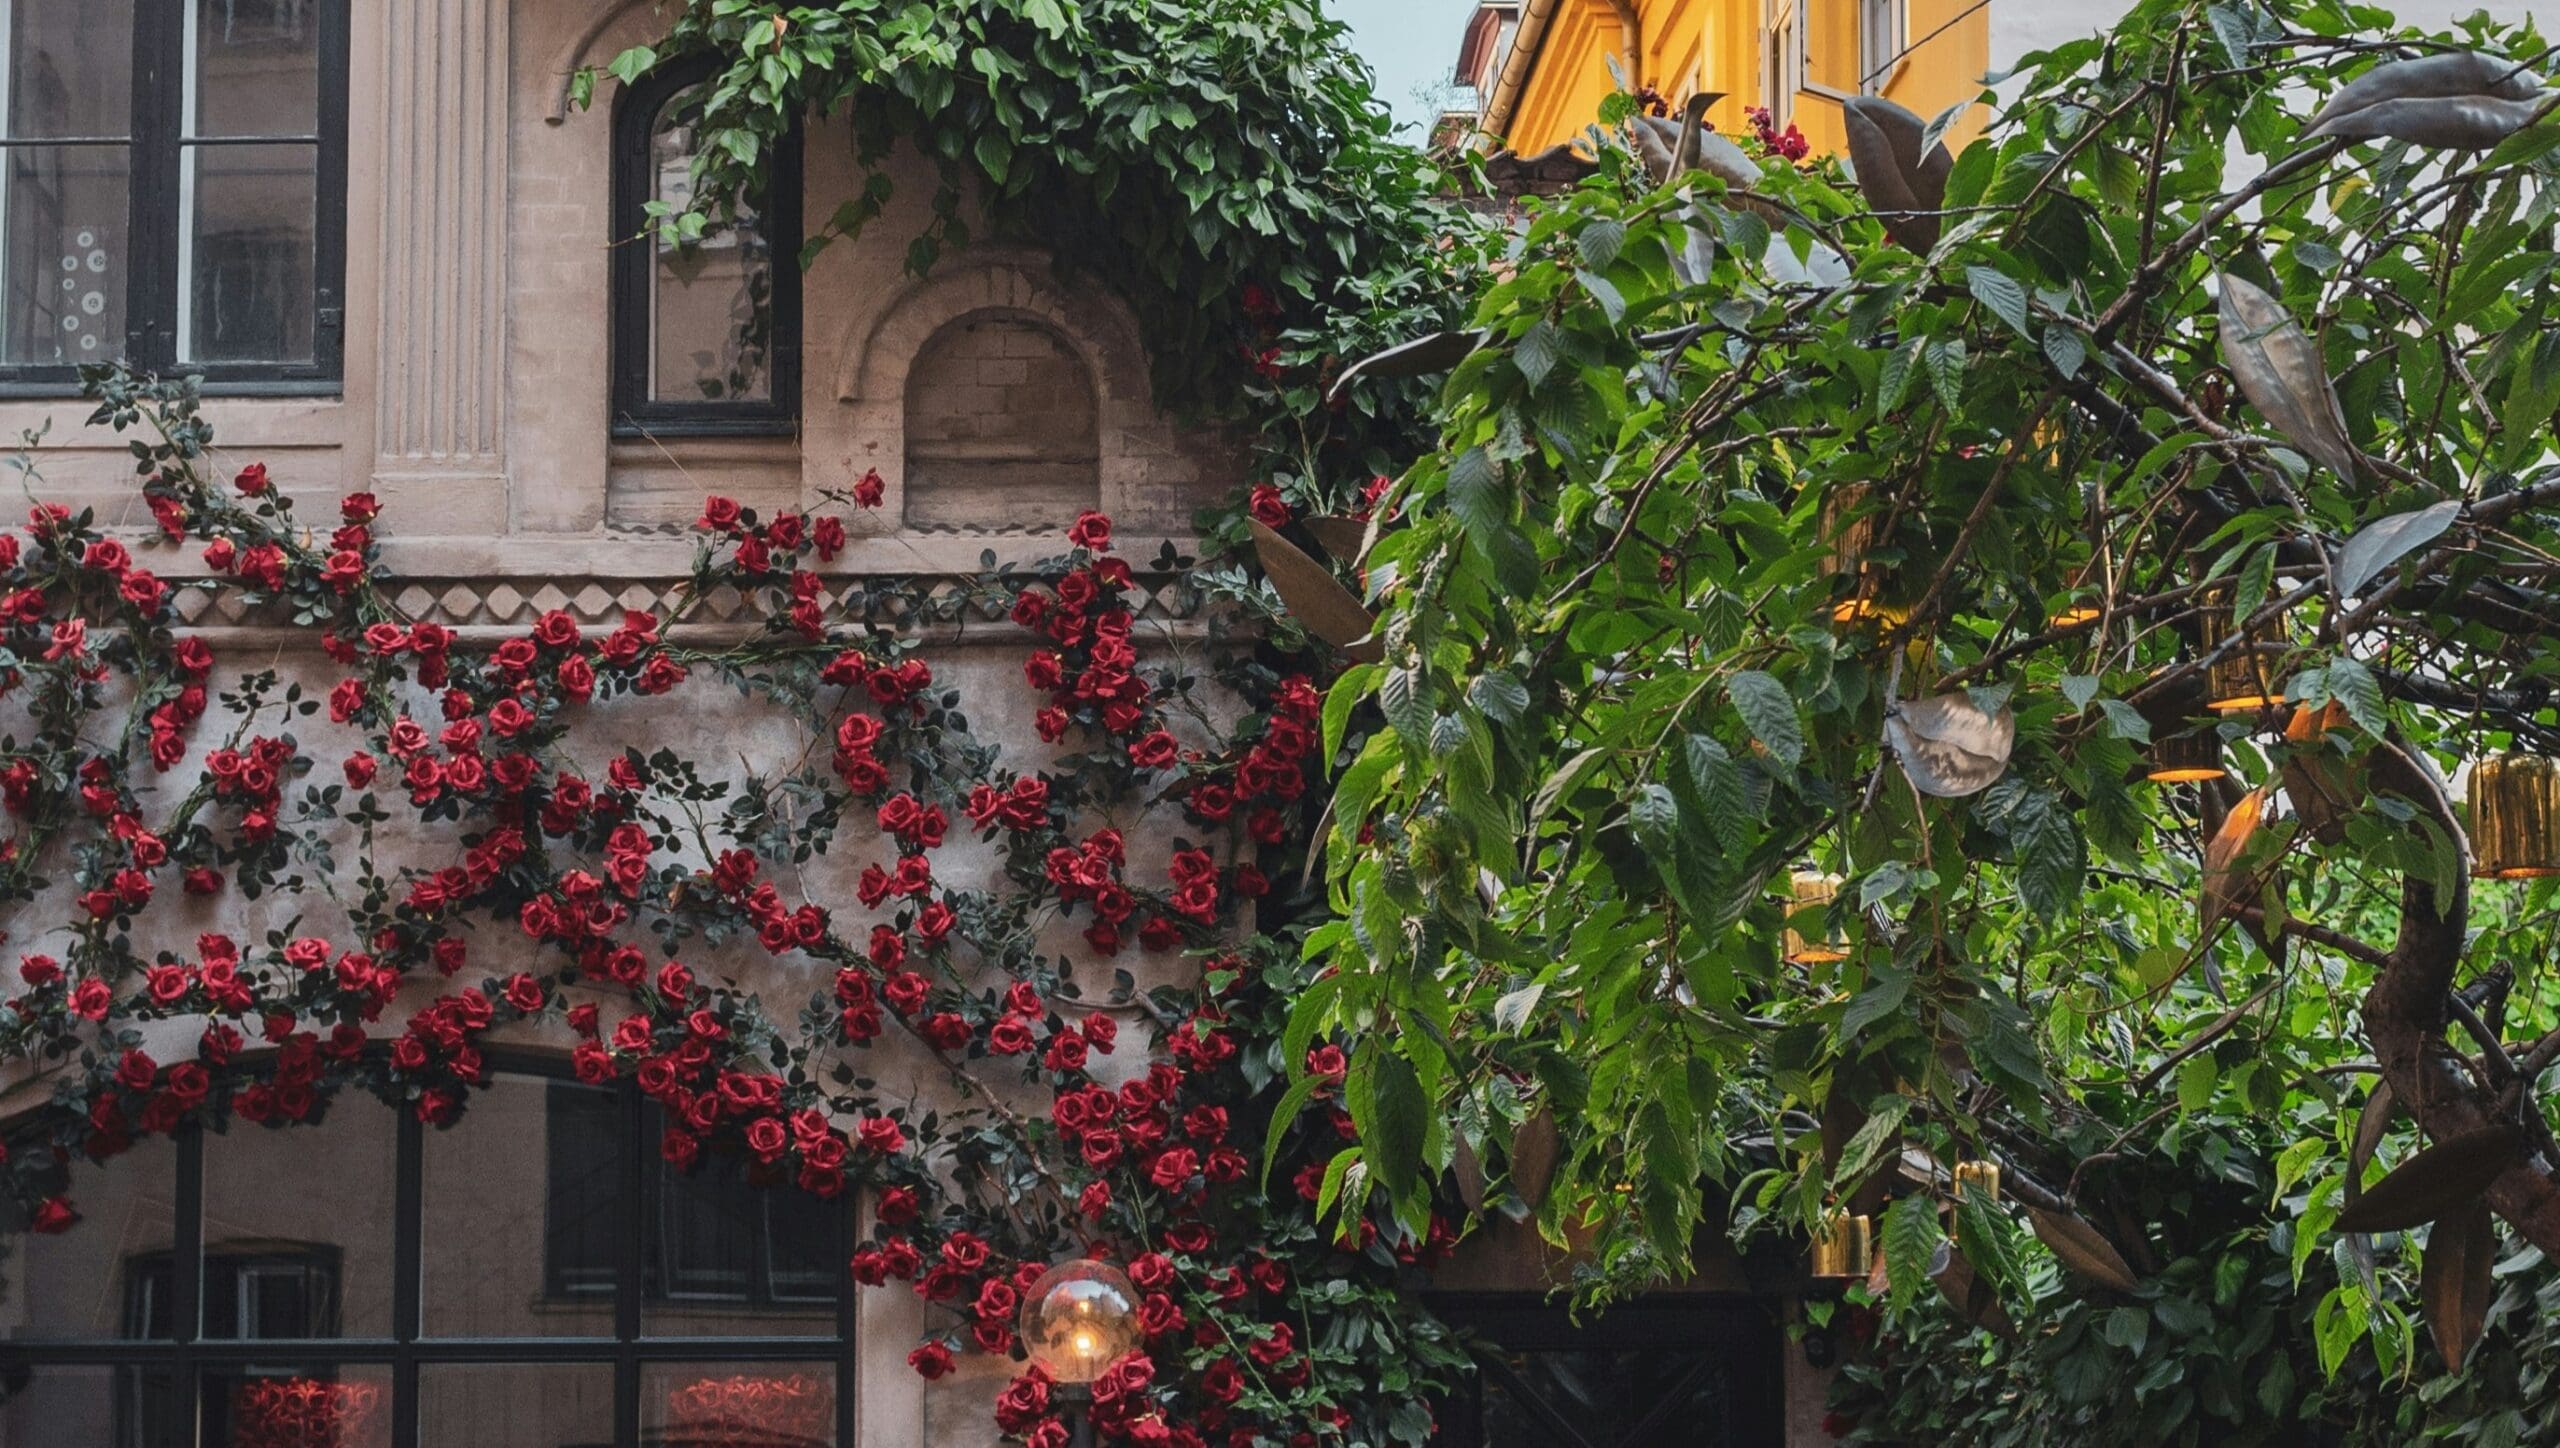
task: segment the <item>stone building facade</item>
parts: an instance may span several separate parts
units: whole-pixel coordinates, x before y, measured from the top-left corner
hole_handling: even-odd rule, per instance
[[[572,104],[572,76],[663,34],[673,10],[652,0],[0,0],[6,178],[0,178],[0,436],[33,435],[31,494],[95,509],[173,582],[179,623],[230,659],[272,649],[280,671],[324,690],[333,674],[308,635],[278,630],[155,540],[123,440],[86,422],[70,366],[122,354],[204,373],[220,471],[261,460],[314,517],[357,490],[381,499],[385,563],[403,611],[485,642],[559,609],[596,630],[667,602],[695,564],[690,524],[713,492],[762,510],[827,506],[855,535],[828,569],[839,619],[902,587],[945,599],[988,567],[1057,555],[1079,511],[1108,512],[1127,558],[1190,552],[1193,510],[1236,485],[1234,447],[1173,425],[1151,402],[1150,362],[1129,312],[1108,294],[1067,284],[1040,251],[974,247],[915,277],[904,264],[936,180],[912,155],[890,159],[897,202],[798,276],[799,209],[821,217],[862,184],[848,127],[812,117],[784,191],[751,199],[753,224],[678,247],[645,234],[645,201],[683,199],[686,76],[598,81],[591,105]],[[565,1077],[566,1031],[510,1038],[498,1083],[451,1132],[424,1132],[354,1092],[313,1129],[156,1139],[85,1177],[80,1231],[19,1239],[0,1266],[0,1444],[8,1448],[262,1448],[252,1400],[276,1384],[320,1382],[359,1427],[344,1448],[536,1448],[686,1441],[684,1412],[747,1389],[777,1399],[778,1444],[993,1442],[994,1362],[930,1387],[906,1365],[927,1313],[911,1292],[843,1292],[845,1221],[794,1194],[663,1175],[638,1119]],[[980,735],[1036,768],[1017,628],[967,611],[929,624],[936,676],[974,701]],[[10,1342],[169,1340],[173,1262],[201,1260],[205,1342],[291,1341],[254,1361],[150,1367],[13,1363]],[[800,746],[799,725],[700,683],[629,742],[756,757]],[[1140,644],[1156,659],[1207,646],[1175,580],[1148,578]],[[179,925],[253,937],[328,904],[271,898],[201,910]],[[717,960],[790,1020],[810,983],[743,958]],[[41,1107],[51,1082],[21,1065],[0,1080],[0,1122]],[[926,1105],[934,1085],[918,1051],[866,1063]],[[610,1280],[629,1255],[645,1283],[620,1324]],[[872,510],[827,504],[876,472],[886,497]],[[852,850],[841,878],[805,881],[812,898],[851,901]],[[714,597],[705,627],[745,618],[744,601]],[[995,868],[955,842],[950,874]],[[1133,827],[1134,856],[1169,848]]]

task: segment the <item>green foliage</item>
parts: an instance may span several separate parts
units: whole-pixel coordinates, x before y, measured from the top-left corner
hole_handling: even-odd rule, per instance
[[[1439,444],[1386,497],[1399,519],[1363,560],[1385,657],[1336,689],[1336,711],[1374,702],[1378,734],[1352,747],[1333,815],[1327,886],[1341,922],[1308,940],[1339,986],[1299,1003],[1299,1031],[1352,1030],[1460,1121],[1555,1108],[1562,1163],[1537,1212],[1551,1235],[1589,1231],[1588,1296],[1681,1271],[1706,1202],[1733,1200],[1735,1230],[1804,1230],[1840,1202],[1907,1192],[1915,1156],[2000,1159],[2021,1195],[2119,1229],[2148,1151],[2231,1172],[2235,1122],[2284,1134],[2288,1184],[2251,1283],[2329,1252],[2352,1112],[2373,1052],[2354,1027],[2401,918],[2402,888],[2459,913],[2464,860],[2437,775],[2490,751],[2560,745],[2550,694],[2559,595],[2545,333],[2560,278],[2551,124],[2478,154],[2300,139],[2320,98],[2375,59],[2376,11],[2287,2],[2267,13],[2148,0],[2118,30],[2035,59],[2021,97],[1953,164],[1944,236],[1926,257],[1893,246],[1838,164],[1770,164],[1745,198],[1700,175],[1661,188],[1615,151],[1592,181],[1532,212],[1469,321],[1491,339],[1445,379]],[[2549,887],[2485,889],[2459,914],[2443,980],[2553,954]],[[2405,1368],[2413,1329],[2390,1289],[2352,1277],[2320,1292],[2306,1383],[2364,1350]],[[2260,657],[2307,727],[2334,700],[2345,722],[2283,736],[2291,709],[2217,716],[2205,706],[2208,664]],[[2142,777],[2150,741],[2209,729],[2234,778],[2166,787]],[[2217,273],[2256,278],[2302,329],[2225,332]],[[1926,775],[1884,742],[1923,697],[1959,735]],[[1440,1168],[1429,1142],[1405,1133],[1346,1150],[1376,1183]],[[2343,472],[2290,432],[2333,384],[2356,461]],[[2278,418],[2224,358],[2246,340],[2308,399]],[[2550,993],[2518,989],[2503,1022],[2516,1051],[2554,1024]],[[1917,1207],[1876,1220],[1889,1265],[1928,1246]],[[2283,792],[2208,882],[2205,838]],[[2051,1283],[2052,1260],[2020,1238],[2000,1276]],[[1787,910],[1796,871],[1839,878],[1827,905]],[[2535,58],[2535,34],[2476,27],[2466,43]],[[2220,1284],[2159,1289],[2222,1311]],[[2197,1336],[2162,1308],[2146,1340]],[[2236,608],[2259,652],[2223,644]]]
[[[1940,1313],[1898,1314],[1889,1324],[1856,1307],[1834,1318],[1834,1329],[1875,1338],[1835,1379],[1832,1404],[1851,1444],[1963,1443],[1988,1448],[2028,1448],[2065,1442],[2092,1448],[2315,1443],[2360,1448],[2427,1442],[2515,1445],[2550,1441],[2549,1395],[2560,1367],[2560,1337],[2543,1328],[2560,1313],[2560,1273],[2528,1246],[2499,1262],[2487,1334],[2464,1375],[2441,1375],[2432,1348],[2412,1339],[2414,1241],[2385,1249],[2378,1300],[2363,1296],[2351,1255],[2323,1249],[2305,1256],[2306,1227],[2265,1212],[2264,1175],[2273,1165],[2253,1146],[2262,1136],[2245,1126],[2200,1137],[2184,1152],[2161,1152],[2125,1196],[2144,1205],[2146,1238],[2158,1242],[2162,1260],[2135,1297],[2094,1293],[2047,1268],[2036,1272],[2021,1295],[2028,1332],[2009,1344]],[[2387,1328],[2368,1345],[2346,1330],[2366,1314]],[[2220,1180],[2199,1170],[2218,1159]],[[2308,1268],[2297,1287],[2295,1261]]]
[[[908,247],[915,272],[980,239],[1030,240],[1117,293],[1136,313],[1155,360],[1160,398],[1191,416],[1253,423],[1269,470],[1298,503],[1328,510],[1411,447],[1412,390],[1367,389],[1344,410],[1328,410],[1321,393],[1341,362],[1379,341],[1438,326],[1464,289],[1479,223],[1448,201],[1438,165],[1394,139],[1366,68],[1313,0],[994,0],[962,6],[899,0],[835,0],[799,5],[691,0],[660,44],[624,54],[608,70],[623,81],[680,57],[712,54],[724,65],[700,98],[697,196],[734,197],[761,172],[774,145],[802,115],[848,118],[867,180],[852,196],[810,198],[810,253],[879,221],[895,192],[884,160],[900,148],[923,152],[939,175],[927,222]]]

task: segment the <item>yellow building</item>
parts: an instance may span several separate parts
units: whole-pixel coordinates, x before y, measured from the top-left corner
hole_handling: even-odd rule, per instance
[[[1651,88],[1675,109],[1693,92],[1722,93],[1708,118],[1727,136],[1748,133],[1746,108],[1767,107],[1780,130],[1795,124],[1818,153],[1844,148],[1841,101],[1860,94],[1883,95],[1926,117],[1978,94],[1990,60],[1992,21],[1988,0],[1515,0],[1482,5],[1470,22],[1456,72],[1459,83],[1473,86],[1482,106],[1474,124],[1487,136],[1526,155],[1577,137],[1597,119],[1601,103],[1620,83],[1610,67],[1614,59],[1629,89]]]

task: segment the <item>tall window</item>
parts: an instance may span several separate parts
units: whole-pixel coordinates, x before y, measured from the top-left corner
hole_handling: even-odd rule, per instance
[[[651,1109],[632,1088],[592,1088],[531,1068],[504,1073],[453,1129],[431,1130],[352,1091],[335,1100],[321,1124],[156,1139],[73,1182],[85,1216],[68,1234],[10,1240],[0,1284],[0,1442],[94,1448],[246,1448],[325,1443],[334,1448],[588,1448],[751,1441],[763,1448],[829,1448],[851,1444],[851,1293],[845,1280],[847,1206],[750,1183],[742,1164],[712,1156],[687,1175],[662,1164]]]
[[[1880,94],[1891,79],[1908,44],[1908,0],[1858,0],[1861,32],[1861,69],[1859,91],[1868,94]]]
[[[1792,120],[1797,94],[1807,83],[1807,51],[1802,0],[1765,0],[1763,30],[1763,92],[1765,105],[1775,125],[1782,129]]]
[[[125,358],[146,369],[199,371],[216,391],[334,392],[342,372],[347,0],[0,0],[0,296],[0,388],[28,394],[71,390],[77,366]]]
[[[614,429],[624,435],[789,433],[798,417],[800,354],[800,159],[796,134],[776,149],[762,191],[736,199],[733,222],[688,238],[669,235],[651,212],[682,213],[694,200],[691,168],[702,89],[715,64],[707,58],[653,73],[621,94],[616,109],[613,207]]]

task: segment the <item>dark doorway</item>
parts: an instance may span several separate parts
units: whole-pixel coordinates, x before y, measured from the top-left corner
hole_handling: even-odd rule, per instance
[[[1435,1298],[1434,1309],[1469,1337],[1480,1369],[1474,1381],[1442,1408],[1438,1448],[1779,1448],[1783,1444],[1782,1331],[1770,1306],[1748,1298],[1668,1296],[1625,1303],[1574,1322],[1565,1305],[1531,1294],[1466,1294]]]

